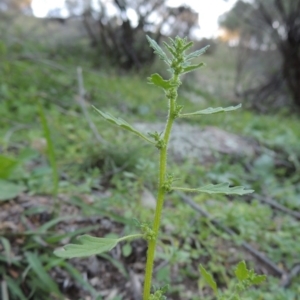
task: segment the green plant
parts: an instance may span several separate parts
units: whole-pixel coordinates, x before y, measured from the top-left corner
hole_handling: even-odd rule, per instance
[[[68,244],[62,249],[57,249],[54,253],[58,256],[64,258],[81,257],[98,254],[113,249],[119,242],[139,238],[144,238],[148,244],[147,258],[144,283],[143,300],[160,300],[165,299],[165,287],[158,289],[151,294],[151,289],[152,277],[156,246],[159,236],[161,219],[165,196],[169,192],[176,190],[191,192],[200,192],[212,194],[234,194],[241,195],[252,193],[254,190],[248,190],[241,186],[234,187],[230,187],[228,183],[211,184],[195,189],[173,186],[174,176],[167,172],[167,157],[168,145],[173,123],[178,118],[192,117],[218,113],[235,110],[241,107],[241,105],[233,106],[225,108],[209,108],[190,113],[182,113],[183,105],[177,104],[177,92],[180,85],[181,85],[180,76],[203,66],[203,63],[191,64],[191,60],[203,54],[207,50],[208,46],[189,54],[185,54],[187,50],[192,47],[193,43],[181,38],[170,39],[170,43],[165,45],[170,54],[169,57],[155,41],[147,37],[150,44],[156,54],[168,65],[171,76],[170,80],[165,80],[158,74],[153,74],[148,78],[150,83],[162,88],[168,101],[168,117],[166,123],[164,133],[152,132],[147,135],[137,130],[128,123],[122,119],[114,117],[110,114],[94,108],[104,119],[137,135],[145,141],[156,147],[159,151],[158,190],[156,207],[152,226],[142,222],[140,224],[140,233],[134,234],[119,238],[99,238],[86,235],[79,237],[80,244]]]
[[[216,283],[210,273],[208,273],[202,265],[199,266],[200,272],[205,281],[213,290],[218,300],[241,300],[241,297],[251,286],[259,284],[266,280],[266,275],[260,275],[256,274],[253,270],[248,270],[245,262],[241,261],[235,269],[235,275],[237,282],[235,281],[232,287],[223,293],[219,291]]]

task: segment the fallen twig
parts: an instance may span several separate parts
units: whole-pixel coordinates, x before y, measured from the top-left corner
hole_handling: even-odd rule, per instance
[[[288,288],[291,284],[293,279],[300,274],[300,264],[297,264],[297,265],[293,267],[291,271],[287,274],[283,276],[282,280],[280,285],[284,288]]]
[[[300,213],[296,211],[294,211],[278,203],[272,199],[271,198],[263,197],[257,194],[254,194],[254,198],[258,199],[258,200],[267,204],[273,208],[274,208],[287,214],[288,214],[293,217],[299,220],[300,220]]]
[[[182,193],[178,192],[177,193],[181,198],[184,202],[193,208],[203,216],[209,219],[212,224],[221,229],[228,234],[232,236],[237,236],[237,235],[234,231],[217,221],[213,219],[211,215],[204,210],[196,203],[189,197]],[[269,259],[262,253],[255,249],[249,244],[245,242],[240,243],[244,249],[245,249],[254,256],[258,259],[265,264],[276,273],[276,275],[283,277],[286,273],[281,269],[273,262]]]

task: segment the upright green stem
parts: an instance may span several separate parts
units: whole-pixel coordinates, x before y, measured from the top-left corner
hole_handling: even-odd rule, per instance
[[[159,233],[161,217],[164,201],[166,191],[165,190],[164,185],[166,177],[167,165],[167,154],[168,144],[172,127],[175,117],[174,113],[176,104],[176,99],[174,98],[169,100],[169,107],[168,118],[165,129],[163,139],[163,146],[160,150],[159,178],[158,189],[157,201],[154,219],[153,228],[155,239],[148,241],[148,246],[146,267],[144,285],[143,300],[148,300],[150,296],[153,268],[157,238]],[[177,79],[177,77],[174,78]]]

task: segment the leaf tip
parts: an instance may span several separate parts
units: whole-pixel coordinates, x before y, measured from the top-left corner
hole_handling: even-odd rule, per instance
[[[58,248],[53,251],[53,254],[58,257],[63,257],[62,253],[66,252],[66,250],[62,247],[60,248]]]

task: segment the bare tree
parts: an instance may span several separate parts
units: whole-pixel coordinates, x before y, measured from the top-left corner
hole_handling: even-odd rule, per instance
[[[232,31],[239,31],[240,35],[237,83],[239,94],[244,97],[250,99],[252,104],[257,108],[267,110],[269,105],[283,105],[287,103],[287,99],[291,99],[295,106],[300,108],[300,0],[254,0],[253,3],[238,1],[232,11],[222,17],[220,21],[220,25]],[[251,73],[251,81],[249,78],[249,73]],[[248,84],[244,84],[247,80]]]
[[[22,12],[26,11],[27,12],[31,11],[31,7],[30,7],[32,0],[0,0],[0,10],[4,10],[6,11],[8,10],[18,12]]]
[[[134,67],[139,68],[145,63],[151,62],[154,58],[153,53],[149,47],[144,33],[151,35],[154,39],[158,41],[162,38],[163,30],[168,31],[168,35],[189,35],[190,30],[197,24],[198,16],[192,9],[186,6],[182,6],[178,8],[172,8],[165,5],[166,0],[115,0],[110,2],[110,4],[103,0],[98,0],[96,7],[90,0],[84,2],[75,0],[68,0],[67,3],[71,14],[78,14],[82,16],[84,25],[93,46],[98,48],[119,65],[128,69]],[[111,14],[108,10],[112,8],[112,4],[116,14]]]

